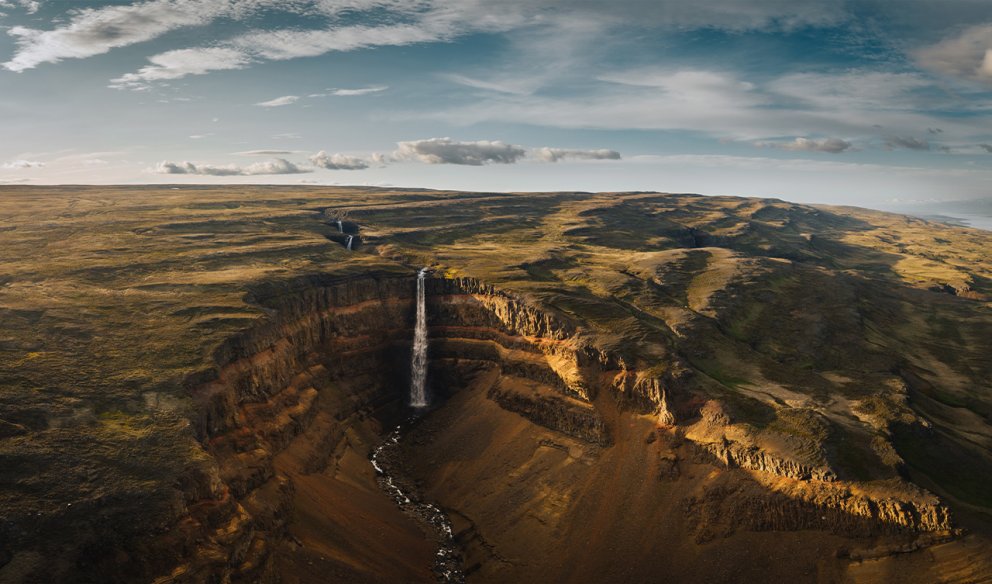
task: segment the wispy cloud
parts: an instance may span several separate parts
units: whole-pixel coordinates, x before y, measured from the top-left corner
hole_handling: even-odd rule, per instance
[[[858,70],[815,74],[787,74],[769,79],[749,80],[734,72],[714,70],[690,70],[637,69],[600,75],[601,83],[570,94],[515,95],[491,93],[462,106],[427,112],[410,112],[409,117],[428,117],[460,125],[487,123],[520,123],[536,126],[574,129],[645,130],[667,130],[688,131],[714,138],[738,141],[775,141],[782,136],[846,136],[866,140],[892,135],[912,135],[926,128],[941,127],[945,142],[987,141],[988,130],[965,117],[951,117],[938,113],[942,105],[954,111],[960,108],[961,98],[937,91],[922,74],[900,74]],[[983,102],[977,99],[968,106],[980,114]],[[798,143],[792,147],[809,149],[814,144]]]
[[[852,150],[854,148],[854,144],[848,141],[837,138],[812,139],[803,137],[798,137],[793,140],[785,142],[756,142],[755,145],[761,147],[774,148],[791,151],[825,152],[826,153],[837,154]]]
[[[992,83],[992,24],[984,24],[965,29],[957,34],[932,45],[921,48],[914,53],[918,61],[924,67],[944,75],[988,83]]]
[[[390,87],[383,85],[379,86],[373,86],[361,88],[345,89],[331,89],[327,95],[332,96],[360,96],[385,91]]]
[[[257,150],[252,150],[236,152],[232,153],[235,155],[244,156],[282,156],[294,154],[297,151],[272,149],[261,149]]]
[[[597,149],[589,150],[543,147],[535,150],[534,155],[540,160],[553,163],[565,159],[600,160],[620,160],[621,156],[618,151],[606,149]]]
[[[910,136],[888,136],[885,141],[886,148],[895,149],[922,150],[931,150],[931,143],[926,140]]]
[[[304,96],[310,99],[332,97],[362,96],[382,92],[388,89],[388,85],[359,88],[345,89],[330,89],[325,93],[314,93]],[[267,102],[259,103],[254,105],[274,106],[288,105],[304,98],[300,96],[284,96]]]
[[[262,102],[256,103],[253,105],[264,107],[280,107],[290,105],[298,101],[301,97],[293,95],[286,95]]]
[[[51,30],[41,30],[18,26],[10,28],[7,32],[16,39],[17,53],[2,66],[9,70],[18,72],[33,68],[43,63],[55,63],[65,59],[78,59],[106,53],[113,49],[151,40],[167,32],[184,27],[204,25],[221,16],[237,16],[250,10],[255,2],[232,2],[224,0],[151,0],[135,4],[80,9],[75,11],[68,22]]]
[[[218,0],[151,0],[131,7],[111,7],[79,12],[70,22],[50,31],[18,30],[20,49],[10,65],[20,70],[66,58],[84,57],[151,39],[178,28],[201,25],[220,18],[235,19],[262,9],[293,12],[332,21],[331,27],[310,29],[300,27],[265,30],[250,30],[207,46],[181,49],[185,56],[210,55],[198,68],[158,55],[149,58],[153,64],[114,80],[113,87],[139,89],[150,83],[218,70],[243,68],[252,63],[285,60],[381,46],[401,46],[430,42],[448,42],[479,30],[491,33],[522,29],[542,37],[553,31],[582,30],[591,39],[596,31],[613,27],[704,28],[740,31],[768,29],[789,30],[800,27],[836,24],[849,17],[842,0],[803,0],[742,3],[737,0],[697,0],[690,6],[680,2],[651,3],[632,0],[604,3],[582,2],[563,12],[554,0],[500,0],[489,3],[467,0],[452,2],[405,0],[333,0],[285,2],[274,0],[244,0],[237,2]],[[340,25],[339,14],[369,14],[366,23]],[[488,82],[465,78],[460,81],[482,87]],[[119,27],[127,28],[128,34],[113,33]],[[488,85],[493,89],[510,87],[496,83]]]
[[[201,49],[182,49],[165,52],[148,58],[151,64],[134,73],[129,73],[111,80],[109,87],[117,89],[146,90],[155,82],[178,79],[190,75],[202,75],[213,71],[239,69],[247,67],[251,60],[243,53],[235,49],[220,47],[212,47]]]
[[[441,78],[454,83],[468,87],[501,93],[517,95],[529,95],[540,85],[541,81],[533,77],[525,77],[527,78],[505,76],[501,78],[493,80],[483,80],[459,74],[447,73],[439,75]]]
[[[278,158],[270,161],[254,163],[247,166],[231,165],[219,166],[186,162],[177,162],[163,161],[156,166],[155,172],[159,174],[174,174],[220,176],[248,176],[298,174],[312,172],[308,169],[302,168],[287,160]]]
[[[382,46],[403,46],[417,43],[449,40],[457,32],[442,22],[416,24],[402,24],[375,26],[356,25],[324,30],[305,30],[291,29],[268,31],[255,31],[227,40],[216,46],[181,49],[182,59],[169,58],[169,52],[150,57],[151,65],[113,80],[110,85],[117,88],[142,89],[157,81],[207,73],[213,70],[242,69],[255,62],[278,61],[317,56],[332,52],[343,52]]]

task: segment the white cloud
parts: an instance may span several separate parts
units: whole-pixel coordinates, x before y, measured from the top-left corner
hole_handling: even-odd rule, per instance
[[[152,0],[140,3],[73,10],[68,24],[46,31],[19,26],[9,28],[8,33],[16,38],[17,49],[15,56],[2,65],[7,69],[18,72],[33,68],[43,63],[55,63],[65,59],[84,58],[106,53],[113,49],[150,40],[172,30],[190,26],[204,25],[221,16],[235,16],[251,7],[255,2],[233,2],[229,0]]]
[[[544,39],[553,31],[578,30],[586,40],[596,38],[595,32],[608,29],[653,28],[713,28],[737,31],[764,29],[789,30],[797,27],[837,24],[848,17],[843,0],[766,0],[746,2],[735,0],[697,0],[691,3],[627,0],[608,3],[578,2],[564,11],[556,0],[303,0],[147,0],[141,3],[69,10],[67,21],[48,31],[15,26],[8,32],[16,38],[17,52],[4,66],[16,72],[69,58],[84,58],[153,39],[174,30],[208,24],[219,19],[239,20],[263,10],[287,13],[332,23],[329,27],[316,29],[297,27],[272,30],[249,30],[206,47],[189,47],[150,57],[152,64],[113,80],[113,87],[140,89],[151,83],[220,70],[240,69],[258,61],[291,59],[380,46],[399,46],[428,42],[446,42],[477,31],[492,33],[519,30]],[[373,24],[341,25],[343,14],[365,14]],[[35,0],[20,0],[26,5],[33,5]]]
[[[525,156],[526,152],[522,147],[508,144],[498,141],[482,141],[466,142],[454,141],[449,138],[433,138],[423,140],[399,142],[398,147],[394,154],[395,158],[403,160],[413,160],[431,164],[452,164],[477,166],[490,163],[512,164]]]
[[[252,62],[248,56],[235,49],[219,47],[198,49],[183,49],[170,51],[149,57],[151,64],[142,68],[137,72],[127,74],[111,80],[110,87],[117,89],[147,90],[152,82],[178,79],[190,75],[202,75],[212,71],[238,69],[246,68]]]
[[[944,75],[979,81],[992,82],[992,23],[968,28],[956,36],[945,39],[935,44],[918,50],[915,55],[919,63],[924,67]]]
[[[362,158],[336,153],[332,155],[328,155],[325,151],[320,151],[315,155],[310,157],[310,161],[316,166],[321,168],[333,170],[359,170],[368,168],[370,166],[368,161]]]
[[[7,161],[1,165],[0,168],[11,170],[15,170],[37,168],[45,167],[45,164],[41,162],[22,159]]]
[[[15,6],[19,6],[29,15],[37,13],[41,6],[41,2],[38,0],[16,0],[16,4],[14,0],[4,0],[0,2],[0,8],[14,8]]]
[[[388,86],[371,86],[371,87],[348,89],[330,89],[328,95],[335,96],[360,96],[384,91],[388,89]]]
[[[596,160],[617,160],[621,159],[620,153],[614,150],[604,149],[585,150],[544,147],[535,150],[534,153],[536,157],[545,162],[557,162],[561,160],[569,158],[573,159]]]
[[[267,101],[256,103],[253,105],[265,107],[279,107],[289,105],[297,102],[301,97],[293,95],[288,95],[272,99]]]
[[[311,170],[301,168],[287,160],[278,158],[270,161],[254,163],[244,167],[233,165],[218,166],[185,162],[178,162],[163,161],[156,166],[155,172],[159,174],[179,174],[217,176],[243,176],[297,174],[311,172]]]
[[[837,138],[812,139],[803,137],[798,137],[793,140],[788,142],[757,142],[756,145],[762,147],[776,148],[791,151],[802,151],[823,152],[836,154],[852,150],[854,146],[851,142]]]
[[[441,27],[404,24],[376,26],[355,25],[326,30],[307,30],[291,29],[251,32],[223,42],[220,46],[191,48],[170,53],[182,52],[183,60],[165,58],[169,53],[165,53],[148,58],[154,64],[111,81],[111,86],[119,88],[142,89],[157,81],[207,73],[214,70],[241,69],[255,62],[267,60],[289,60],[297,58],[318,56],[330,52],[342,52],[380,46],[400,46],[424,42],[448,40],[454,32]]]

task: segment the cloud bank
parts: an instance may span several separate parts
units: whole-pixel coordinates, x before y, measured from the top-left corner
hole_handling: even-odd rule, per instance
[[[524,148],[499,141],[483,141],[465,142],[455,141],[448,138],[434,138],[420,140],[399,142],[393,157],[403,160],[413,160],[430,164],[449,164],[479,166],[488,163],[511,164],[523,158],[527,154]]]
[[[332,170],[360,170],[368,168],[370,166],[369,162],[364,159],[357,157],[349,156],[338,153],[330,155],[324,151],[320,151],[315,155],[310,157],[311,163],[317,167]]]
[[[0,167],[1,168],[9,170],[15,170],[35,168],[40,168],[46,166],[42,162],[20,159],[13,160],[3,163]]]
[[[245,167],[234,165],[218,166],[188,162],[176,162],[164,161],[158,164],[154,171],[159,174],[176,174],[214,176],[244,176],[298,174],[311,172],[311,170],[300,167],[284,159],[277,158],[270,161],[254,163]]]

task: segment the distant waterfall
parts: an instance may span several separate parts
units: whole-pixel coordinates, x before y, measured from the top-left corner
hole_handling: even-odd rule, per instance
[[[352,251],[352,246],[354,238],[354,236],[352,235],[347,235],[346,247],[348,251]]]
[[[336,222],[339,229],[339,233],[344,233],[343,230],[343,224],[342,220],[337,220]]]
[[[415,407],[426,407],[428,403],[425,385],[427,369],[427,353],[428,343],[426,322],[425,293],[425,276],[428,268],[423,268],[418,272],[417,283],[417,302],[415,330],[411,364],[410,406]]]

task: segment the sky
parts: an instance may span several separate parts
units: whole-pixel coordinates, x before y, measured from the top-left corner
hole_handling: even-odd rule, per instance
[[[258,183],[375,185],[495,191],[608,191],[645,190],[776,197],[794,201],[878,206],[900,202],[956,200],[992,197],[992,1],[983,0],[148,0],[141,2],[65,0],[0,0],[0,184]]]

